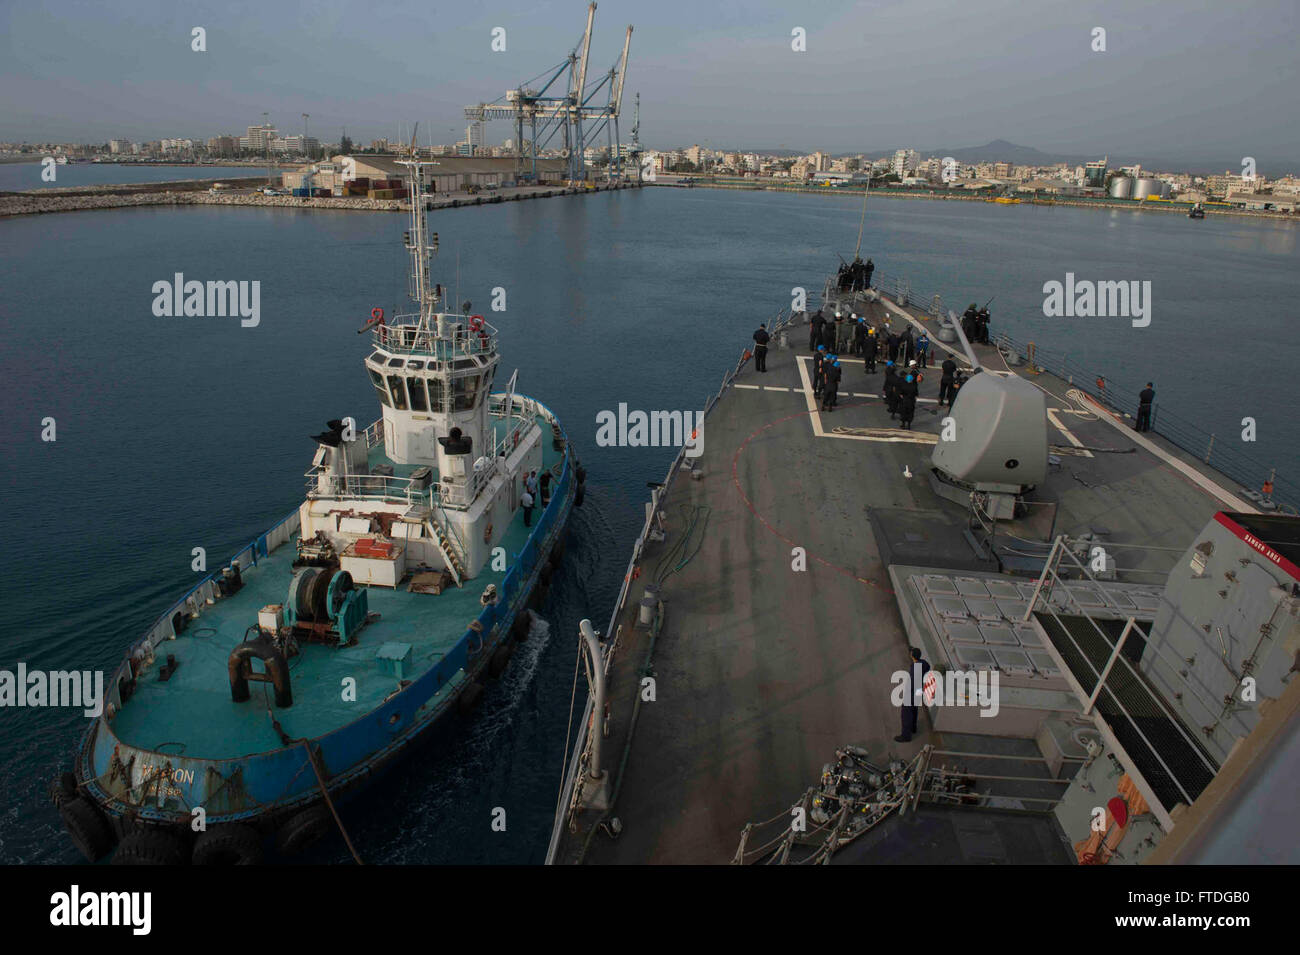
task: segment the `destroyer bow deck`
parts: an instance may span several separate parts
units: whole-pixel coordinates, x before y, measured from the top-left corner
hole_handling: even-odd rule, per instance
[[[1049,455],[1045,476],[1030,495],[1004,488],[1015,520],[992,521],[986,509],[993,494],[932,473],[931,461],[948,412],[935,413],[940,370],[932,366],[923,381],[913,431],[900,430],[880,397],[882,374],[866,375],[862,361],[842,356],[839,407],[825,413],[814,398],[806,324],[787,324],[761,375],[742,362],[706,415],[704,454],[686,474],[674,468],[634,553],[626,594],[611,620],[603,765],[615,777],[598,785],[584,757],[574,761],[557,815],[549,860],[562,863],[723,863],[740,860],[736,845],[751,821],[786,818],[836,749],[855,743],[879,763],[912,759],[926,746],[971,779],[976,804],[1028,812],[1024,836],[991,851],[992,819],[963,826],[950,808],[929,830],[941,841],[916,854],[915,860],[1035,862],[1072,859],[1067,843],[1087,836],[1090,814],[1071,793],[1097,785],[1112,765],[1122,765],[1135,780],[1160,760],[1131,756],[1085,709],[1097,675],[1073,671],[1059,647],[1047,648],[1027,613],[1044,567],[1062,558],[1052,541],[1063,534],[1109,547],[1120,563],[1115,611],[1097,594],[1095,617],[1177,615],[1177,605],[1159,603],[1172,568],[1220,509],[1254,513],[1243,489],[1155,434],[1137,434],[1118,415],[1042,369],[1006,362],[994,346],[974,346],[971,355],[989,374],[1030,382],[1042,396]],[[939,667],[954,666],[952,634],[921,615],[912,578],[929,575],[953,591],[945,620],[963,623],[970,668],[996,669],[1004,680],[999,718],[982,720],[974,709],[923,709],[919,735],[898,744],[899,710],[890,703],[891,674],[906,668],[911,644]],[[840,303],[880,327],[929,329],[936,363],[951,353],[969,366],[959,347],[944,343],[929,315],[875,295],[837,295],[828,282],[826,312]],[[686,532],[691,512],[709,509],[708,533],[694,558],[665,583],[646,573]],[[1164,691],[1178,713],[1169,730],[1195,735],[1190,691],[1171,673]],[[885,832],[882,854],[856,847],[854,861],[906,861],[907,836]],[[1147,858],[1164,829],[1148,811],[1145,833],[1126,844],[1128,862]],[[1257,713],[1240,725],[1217,727],[1219,757],[1256,722]],[[1269,693],[1277,693],[1284,636],[1268,645]],[[1027,781],[1017,794],[986,783],[1022,775]],[[989,580],[1020,583],[999,601],[985,584]],[[646,675],[656,678],[656,701],[638,702]],[[652,628],[637,625],[645,606],[657,607]],[[606,790],[617,794],[612,807],[592,796]]]

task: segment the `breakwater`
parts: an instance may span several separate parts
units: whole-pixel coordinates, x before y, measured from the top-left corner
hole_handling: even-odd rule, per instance
[[[283,208],[393,212],[410,209],[408,200],[384,200],[358,196],[309,198],[265,195],[259,192],[210,191],[212,180],[198,182],[141,184],[129,186],[94,186],[0,194],[0,217],[129,207],[197,205],[278,207]],[[634,183],[585,187],[544,186],[503,188],[480,194],[457,193],[426,197],[430,209],[492,204],[520,200],[584,194],[636,187]],[[238,188],[248,188],[248,180],[224,181]]]

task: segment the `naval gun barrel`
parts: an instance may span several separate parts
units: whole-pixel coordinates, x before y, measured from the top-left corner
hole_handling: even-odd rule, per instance
[[[973,371],[982,368],[981,363],[975,354],[960,322],[957,318],[954,311],[950,309],[948,312],[948,319],[950,324],[962,345]]]

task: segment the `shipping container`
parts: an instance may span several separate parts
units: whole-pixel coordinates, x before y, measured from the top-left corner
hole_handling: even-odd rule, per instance
[[[307,197],[311,194],[309,189],[300,187],[292,190],[293,197]]]

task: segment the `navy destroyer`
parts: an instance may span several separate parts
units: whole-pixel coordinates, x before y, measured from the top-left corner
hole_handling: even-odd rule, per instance
[[[369,425],[338,417],[317,435],[303,502],[170,607],[132,647],[110,682],[103,712],[89,724],[72,767],[53,787],[54,802],[75,845],[91,862],[112,853],[114,863],[241,864],[260,861],[267,846],[289,856],[343,825],[336,806],[429,736],[444,718],[473,707],[487,678],[499,676],[534,624],[528,604],[548,584],[571,508],[581,503],[583,476],[558,419],[541,401],[517,392],[514,375],[504,390],[493,390],[501,358],[497,330],[465,303],[458,312],[429,272],[439,239],[426,228],[427,162],[407,161],[412,201],[405,240],[415,312],[387,319],[378,308],[360,331],[371,339],[364,362],[381,414]]]
[[[764,374],[743,353],[707,406],[703,456],[679,454],[654,490],[612,616],[603,632],[585,625],[590,693],[559,798],[547,860],[552,863],[1239,863],[1300,861],[1293,814],[1300,713],[1300,519],[1268,473],[1219,449],[1214,461],[1137,420],[1144,413],[1106,379],[1004,334],[969,336],[938,296],[917,302],[902,278],[844,284],[833,277],[823,286],[820,315],[848,337],[830,337],[841,366],[838,405],[819,401],[809,330],[812,307],[777,318]],[[876,339],[925,333],[932,343],[930,368],[903,344],[894,358],[921,378],[914,422],[904,429],[881,393],[887,356],[866,355],[850,331],[860,317]],[[920,711],[917,733],[899,732],[903,704]],[[955,399],[939,407],[944,377],[959,385]],[[913,670],[912,647],[933,668]]]

